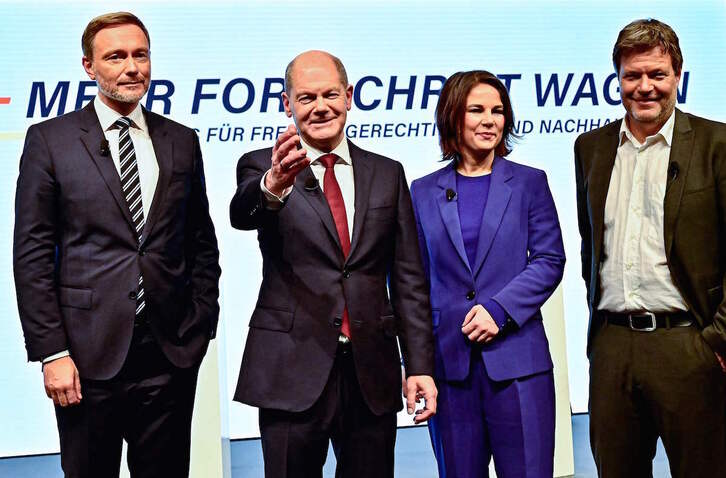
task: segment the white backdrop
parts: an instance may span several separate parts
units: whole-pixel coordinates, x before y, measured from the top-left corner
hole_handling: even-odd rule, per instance
[[[409,181],[440,167],[437,137],[432,129],[440,80],[458,70],[485,68],[507,79],[522,137],[510,158],[546,170],[563,226],[568,262],[563,282],[572,410],[587,410],[587,361],[584,353],[587,319],[584,288],[580,277],[579,242],[576,223],[572,144],[579,133],[623,115],[610,57],[618,30],[634,18],[655,17],[672,25],[680,37],[685,60],[679,108],[715,119],[726,120],[725,72],[726,4],[722,1],[693,2],[687,9],[682,2],[595,1],[591,2],[433,2],[351,1],[343,3],[318,1],[189,3],[165,1],[129,2],[46,2],[0,3],[0,45],[0,232],[0,364],[0,456],[58,451],[52,406],[43,393],[40,366],[26,363],[12,280],[11,258],[15,179],[25,131],[29,125],[86,103],[96,92],[81,69],[80,35],[90,17],[125,8],[140,16],[150,31],[155,99],[150,108],[199,130],[205,161],[209,196],[222,254],[222,318],[219,330],[224,433],[233,438],[256,436],[256,411],[231,401],[236,381],[248,322],[260,280],[261,263],[254,233],[233,230],[228,223],[228,203],[235,189],[234,168],[242,152],[272,145],[270,132],[287,124],[279,100],[285,64],[298,53],[311,48],[326,49],[343,59],[356,92],[348,134],[360,146],[395,158],[404,163]]]

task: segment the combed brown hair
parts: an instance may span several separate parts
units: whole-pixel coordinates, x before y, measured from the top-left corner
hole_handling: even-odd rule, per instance
[[[621,30],[614,46],[612,57],[616,73],[620,75],[620,65],[623,55],[634,53],[644,52],[658,46],[662,48],[663,52],[670,55],[673,69],[676,75],[680,75],[683,63],[683,59],[677,35],[669,25],[654,19],[640,19],[632,22]]]
[[[504,109],[505,122],[501,142],[495,147],[495,154],[499,156],[506,156],[511,152],[513,139],[516,137],[513,131],[514,127],[514,115],[507,89],[503,83],[492,73],[482,70],[472,70],[474,71],[458,72],[449,77],[442,88],[436,109],[436,121],[439,134],[439,141],[443,160],[458,160],[461,154],[459,145],[461,141],[461,132],[465,114],[467,97],[472,89],[479,84],[487,84],[498,90]]]
[[[319,51],[329,57],[334,64],[339,76],[342,85],[346,88],[348,87],[348,76],[342,61],[337,57],[327,52]],[[296,56],[287,66],[285,72],[285,92],[290,95],[293,83],[292,78],[292,72],[295,64],[299,57],[308,52],[304,52]]]
[[[89,59],[93,59],[93,41],[98,32],[105,28],[122,25],[132,24],[137,26],[142,30],[146,37],[147,41],[150,46],[150,39],[148,31],[140,19],[131,13],[127,12],[114,12],[94,17],[88,24],[83,32],[81,44],[84,57]]]

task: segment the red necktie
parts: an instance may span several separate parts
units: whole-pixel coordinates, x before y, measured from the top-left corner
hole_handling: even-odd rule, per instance
[[[335,154],[326,154],[317,159],[325,168],[323,187],[324,193],[333,217],[344,257],[348,256],[351,247],[346,211],[340,187],[335,176],[334,169],[334,165],[338,158]],[[347,307],[345,307],[343,313],[341,329],[341,333],[351,338],[349,319]]]

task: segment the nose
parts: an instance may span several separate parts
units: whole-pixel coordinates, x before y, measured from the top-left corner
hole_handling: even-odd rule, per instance
[[[136,61],[132,55],[129,55],[126,62],[125,63],[125,73],[129,75],[133,75],[137,74],[139,69]]]
[[[643,74],[640,79],[637,86],[639,91],[644,92],[649,92],[652,90],[653,86],[652,81],[651,83],[650,79],[647,74]]]
[[[485,111],[482,113],[481,120],[481,124],[484,125],[492,125],[493,123],[493,116],[491,111]]]
[[[324,99],[322,95],[321,95],[316,98],[316,99],[314,103],[314,111],[317,112],[324,112],[327,110],[327,106]]]

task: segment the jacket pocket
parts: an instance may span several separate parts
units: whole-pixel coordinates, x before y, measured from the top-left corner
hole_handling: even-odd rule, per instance
[[[58,297],[60,306],[65,307],[70,307],[82,309],[91,310],[93,290],[91,289],[83,289],[60,286],[58,288]]]
[[[293,312],[269,308],[258,307],[254,310],[249,323],[249,327],[274,331],[288,332],[291,330],[293,322]]]

